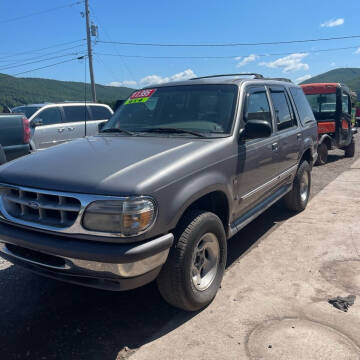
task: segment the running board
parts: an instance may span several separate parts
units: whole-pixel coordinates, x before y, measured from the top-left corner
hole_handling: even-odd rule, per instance
[[[247,225],[253,220],[265,211],[284,196],[286,194],[292,190],[292,184],[287,184],[282,187],[270,196],[243,215],[237,219],[230,225],[229,234],[229,238],[233,237],[234,235]]]

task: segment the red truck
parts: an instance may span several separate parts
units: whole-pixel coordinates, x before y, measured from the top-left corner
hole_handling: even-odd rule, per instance
[[[355,152],[355,144],[353,136],[357,131],[356,128],[352,127],[351,116],[352,107],[351,102],[350,90],[346,85],[338,83],[310,83],[301,86],[308,100],[318,123],[318,133],[319,139],[317,165],[324,165],[327,161],[328,151],[335,148],[344,149],[346,157],[353,157]]]

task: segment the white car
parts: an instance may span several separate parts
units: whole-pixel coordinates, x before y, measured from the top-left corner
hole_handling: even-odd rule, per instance
[[[109,106],[104,104],[92,103],[69,102],[65,103],[55,103],[33,104],[16,107],[11,110],[15,113],[23,113],[29,119],[31,130],[31,138],[30,145],[32,151],[39,150],[55,145],[86,136],[96,135],[99,130],[99,124],[107,121],[112,116],[113,112]]]

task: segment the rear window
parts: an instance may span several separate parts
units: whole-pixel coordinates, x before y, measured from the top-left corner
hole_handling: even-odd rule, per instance
[[[336,94],[334,93],[331,93],[327,94],[307,94],[306,97],[314,113],[334,113],[336,110]]]
[[[302,89],[301,88],[291,87],[290,90],[292,96],[295,103],[296,109],[298,113],[301,123],[304,124],[314,121],[315,121],[315,118],[312,110],[307,99],[306,98],[304,93]]]
[[[13,113],[20,113],[24,114],[27,118],[30,118],[36,111],[40,109],[40,107],[32,106],[20,106],[12,109]]]
[[[112,114],[108,108],[103,106],[95,106],[91,105],[90,108],[91,113],[92,115],[91,119],[94,120],[108,120],[112,115]]]
[[[87,110],[85,106],[64,106],[63,108],[65,115],[65,121],[68,122],[78,122],[85,121],[85,117],[86,118],[88,119]]]

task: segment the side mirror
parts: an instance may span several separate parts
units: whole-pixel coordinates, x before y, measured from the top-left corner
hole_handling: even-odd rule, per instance
[[[245,127],[242,132],[241,135],[247,139],[265,138],[270,136],[272,132],[272,128],[270,123],[266,121],[262,120],[248,120],[246,123]]]
[[[105,121],[98,124],[98,131],[101,132],[101,131],[107,122],[108,121]]]
[[[44,125],[43,124],[43,120],[41,118],[38,118],[34,119],[31,123],[31,127],[34,128],[40,126]]]

